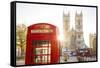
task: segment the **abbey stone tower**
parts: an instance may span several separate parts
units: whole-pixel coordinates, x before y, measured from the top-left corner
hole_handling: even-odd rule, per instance
[[[70,13],[65,14],[64,12],[63,15],[63,25],[64,39],[64,46],[63,47],[68,49],[72,51],[75,51],[77,49],[81,49],[86,47],[84,40],[83,33],[83,16],[82,11],[80,14],[76,12],[75,17],[75,25],[74,23],[75,27],[76,28],[70,28]]]

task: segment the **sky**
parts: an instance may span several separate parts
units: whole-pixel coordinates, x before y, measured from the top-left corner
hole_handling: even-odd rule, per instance
[[[83,25],[83,32],[84,32],[83,34],[86,45],[89,46],[89,34],[92,33],[96,33],[96,8],[92,7],[85,7],[71,6],[67,6],[51,5],[35,4],[18,3],[17,2],[16,11],[16,20],[17,24],[26,24],[24,25],[29,26],[36,23],[47,23],[52,24],[58,27],[59,29],[60,36],[62,39],[63,35],[63,11],[66,15],[69,11],[70,15],[70,30],[72,27],[75,28],[75,16],[76,10],[78,14],[79,13],[82,11],[83,15],[83,23],[82,21]]]

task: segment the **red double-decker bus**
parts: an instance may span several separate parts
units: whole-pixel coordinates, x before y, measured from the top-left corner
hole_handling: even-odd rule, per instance
[[[26,51],[25,62],[26,65],[33,64],[50,64],[59,63],[59,56],[60,58],[59,51],[59,41],[57,39],[57,33],[58,35],[57,27],[53,25],[46,23],[37,23],[39,24],[34,24],[28,27],[26,45],[27,43],[26,47]]]

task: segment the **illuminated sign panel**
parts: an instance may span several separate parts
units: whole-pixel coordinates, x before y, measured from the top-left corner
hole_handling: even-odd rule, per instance
[[[35,30],[31,30],[31,33],[50,33],[54,31],[51,29],[37,29]]]
[[[35,26],[39,29],[35,29],[31,30],[31,33],[52,33],[53,32],[52,28],[51,30],[49,25],[37,25]]]

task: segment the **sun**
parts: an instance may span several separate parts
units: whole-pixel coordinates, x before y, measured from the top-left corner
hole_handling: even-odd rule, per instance
[[[61,34],[59,35],[58,36],[58,40],[60,41],[64,41],[64,36],[65,35]]]

